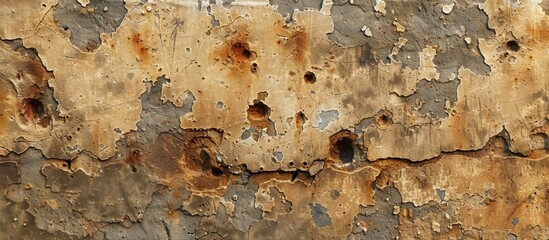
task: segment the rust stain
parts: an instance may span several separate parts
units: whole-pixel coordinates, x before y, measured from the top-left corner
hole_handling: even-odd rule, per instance
[[[216,158],[215,153],[217,146],[216,141],[209,134],[213,131],[191,130],[185,132],[184,136],[176,136],[166,133],[160,134],[153,147],[154,151],[149,153],[144,153],[142,158],[144,164],[148,166],[154,173],[159,178],[167,185],[173,187],[184,186],[193,191],[208,192],[215,194],[222,194],[224,186],[236,180],[236,176],[228,173],[225,167],[220,165]]]
[[[269,118],[271,111],[270,107],[269,107],[262,102],[258,101],[255,104],[248,106],[247,114],[247,118],[256,129],[263,129],[269,127],[270,123]]]
[[[25,98],[21,103],[21,109],[20,113],[25,122],[30,123],[34,122],[35,123],[42,127],[48,127],[50,123],[50,117],[43,104],[39,99],[29,98]]]
[[[140,151],[137,149],[133,149],[135,150],[131,150],[128,156],[125,161],[127,163],[132,165],[136,164],[140,162]]]
[[[144,36],[140,33],[136,33],[132,35],[130,39],[130,43],[138,57],[140,61],[147,62],[150,58],[149,50],[147,45],[144,41]]]
[[[221,43],[221,45],[211,53],[211,58],[215,61],[220,61],[223,63],[228,65],[229,69],[228,78],[237,81],[242,81],[245,83],[250,84],[249,78],[250,80],[252,73],[252,67],[253,61],[257,59],[257,53],[251,47],[249,41],[249,32],[248,27],[244,24],[235,23],[234,25],[227,26],[224,33],[227,34]],[[245,86],[247,85],[243,84],[241,85]]]
[[[310,60],[309,58],[310,52],[310,35],[305,27],[301,26],[296,26],[295,28],[287,29],[289,33],[288,40],[285,42],[279,42],[283,44],[283,48],[287,51],[290,52],[293,59],[296,65],[301,71],[305,72],[305,70],[309,64]],[[287,27],[282,28],[286,29]]]
[[[303,129],[303,126],[307,120],[307,118],[304,113],[300,111],[301,112],[296,113],[295,118],[295,122],[296,128],[300,131],[304,130]]]

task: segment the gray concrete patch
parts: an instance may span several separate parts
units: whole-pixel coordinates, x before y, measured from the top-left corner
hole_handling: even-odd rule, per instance
[[[318,116],[319,120],[318,127],[320,130],[324,130],[329,124],[331,122],[335,120],[339,117],[339,111],[335,110],[328,110],[326,111],[321,111]]]
[[[398,215],[393,214],[394,207],[400,204],[402,200],[401,195],[395,187],[386,187],[383,189],[376,188],[374,184],[375,196],[374,194],[375,206],[359,207],[359,213],[355,218],[353,222],[353,230],[347,239],[395,239],[398,235],[397,227],[399,223],[399,219]],[[365,223],[370,223],[366,232],[360,227]]]
[[[234,206],[234,218],[231,219],[236,229],[241,230],[239,231],[247,232],[252,224],[262,219],[263,212],[261,208],[256,208],[255,203],[255,194],[258,189],[258,185],[252,182],[247,182],[247,185],[232,185],[227,187],[227,192],[224,197],[225,201],[231,201]]]
[[[410,96],[405,97],[406,102],[418,110],[420,115],[429,115],[434,118],[444,118],[448,117],[448,111],[445,109],[447,100],[452,107],[457,100],[457,89],[461,81],[457,80],[446,82],[420,80],[416,85],[417,91]]]
[[[101,174],[93,178],[89,186],[80,186],[82,193],[78,194],[73,205],[74,209],[80,212],[88,219],[98,222],[122,222],[126,216],[132,221],[136,221],[143,218],[145,209],[150,200],[152,193],[161,187],[155,183],[151,176],[146,173],[144,167],[140,165],[133,166],[118,164],[112,164],[104,167]]]
[[[164,103],[161,99],[162,90],[162,86],[169,83],[169,80],[164,78],[159,78],[154,84],[150,82],[145,83],[147,87],[146,91],[139,97],[142,105],[141,118],[137,125],[139,137],[138,138],[139,143],[145,146],[155,141],[159,133],[174,131],[180,130],[179,126],[180,122],[179,118],[187,113],[191,112],[195,97],[191,92],[186,92],[187,96],[184,101],[182,107],[178,107],[169,101]]]
[[[196,230],[199,224],[200,216],[192,216],[185,214],[181,211],[177,210],[170,214],[167,204],[166,199],[170,193],[168,192],[163,194],[155,193],[150,204],[145,212],[144,217],[141,221],[125,227],[120,224],[110,224],[98,230],[94,236],[94,239],[142,239],[150,239],[187,240],[196,239]]]
[[[297,10],[302,11],[308,9],[312,9],[317,10],[321,9],[322,5],[322,0],[269,0],[269,4],[272,5],[276,5],[277,7],[278,12],[283,16],[284,16],[290,19],[293,14],[294,10]]]
[[[0,189],[8,194],[0,197],[0,212],[2,217],[0,217],[0,237],[7,239],[21,239],[22,235],[26,239],[79,239],[83,237],[86,231],[82,227],[85,220],[78,212],[72,210],[66,195],[51,192],[45,185],[45,180],[44,176],[40,174],[40,169],[46,159],[41,152],[33,148],[30,148],[20,155],[13,153],[1,158],[3,162],[0,165],[0,174],[4,181],[0,181]],[[10,161],[14,161],[19,164],[13,165]]]
[[[311,215],[314,222],[317,227],[324,227],[332,225],[332,220],[329,214],[327,209],[323,206],[317,203],[310,203],[309,206],[311,210]]]
[[[440,200],[443,201],[445,198],[446,191],[442,189],[438,189],[437,187],[436,192],[437,190],[437,195],[438,195]]]
[[[403,67],[409,67],[416,70],[419,65],[419,54],[426,45],[433,46],[438,49],[434,61],[441,74],[441,80],[446,81],[462,66],[469,69],[478,74],[487,75],[490,71],[478,49],[477,38],[483,38],[487,39],[494,36],[494,32],[487,27],[487,15],[474,4],[458,6],[454,7],[453,11],[447,15],[442,13],[442,2],[438,2],[422,0],[406,1],[387,1],[387,14],[382,16],[374,11],[375,0],[365,0],[361,1],[354,1],[354,4],[346,3],[337,3],[332,7],[331,15],[334,21],[334,32],[327,35],[330,40],[345,47],[351,47],[363,45],[363,54],[356,60],[363,66],[375,59],[388,63],[392,60],[402,63]],[[400,37],[408,40],[395,56],[391,56],[394,46]],[[406,28],[401,34],[395,30],[395,21]],[[361,29],[365,26],[372,31],[372,37],[367,37]],[[465,35],[473,40],[468,45],[464,40]]]
[[[57,21],[57,25],[61,28],[71,33],[70,40],[73,45],[82,50],[94,51],[101,44],[100,33],[113,33],[121,23],[127,12],[124,1],[112,0],[92,0],[86,7],[82,7],[76,0],[60,0],[58,5],[54,8],[54,17]]]

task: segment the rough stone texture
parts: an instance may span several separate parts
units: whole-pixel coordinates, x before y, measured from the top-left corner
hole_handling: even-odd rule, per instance
[[[358,0],[161,1],[119,0],[0,1],[0,149],[0,239],[545,239],[549,238],[548,200],[549,150],[549,2],[545,1],[462,0],[410,1]]]

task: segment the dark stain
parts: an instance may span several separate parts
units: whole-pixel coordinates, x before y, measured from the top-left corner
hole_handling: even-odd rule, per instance
[[[236,62],[240,63],[255,59],[257,57],[256,53],[250,50],[249,45],[248,43],[242,42],[236,42],[231,46],[230,51],[230,56],[233,60],[234,61],[238,61]]]
[[[371,45],[367,43],[365,43],[355,48],[359,53],[357,54],[358,58],[358,62],[361,67],[371,65],[375,66],[377,63],[376,58],[372,49]]]

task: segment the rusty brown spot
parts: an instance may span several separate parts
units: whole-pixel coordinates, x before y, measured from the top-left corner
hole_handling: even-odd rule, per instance
[[[237,42],[233,43],[230,49],[230,57],[235,61],[239,62],[239,63],[251,60],[256,58],[256,53],[250,50],[249,45],[248,43],[244,42]]]
[[[86,45],[86,50],[89,52],[91,52],[97,49],[98,47],[99,49],[99,45],[95,42],[93,41],[88,41]]]
[[[177,136],[167,133],[163,133],[159,135],[153,147],[154,151],[142,155],[142,160],[146,166],[150,167],[154,174],[159,178],[167,185],[173,187],[184,186],[193,191],[218,193],[223,194],[220,190],[230,182],[236,179],[233,175],[228,173],[227,169],[219,164],[216,157],[217,147],[221,138],[221,132],[214,130],[187,130],[182,134]]]
[[[262,102],[258,101],[258,102],[254,104],[249,106],[247,112],[247,118],[255,128],[260,129],[267,128],[270,124],[269,117],[271,110],[269,107]]]
[[[125,162],[129,164],[135,164],[139,163],[140,159],[140,151],[137,149],[131,150]]]
[[[23,84],[21,84],[21,90],[20,95],[30,98],[37,98],[41,93],[46,85],[48,80],[54,78],[52,72],[47,71],[44,67],[39,59],[28,59],[28,61],[22,62],[22,70],[17,74],[19,79],[24,79]]]
[[[296,128],[300,130],[304,129],[303,128],[304,123],[308,120],[304,113],[300,111],[301,112],[296,113],[295,118]]]
[[[219,47],[214,51],[213,51],[211,56],[214,61],[220,61],[229,66],[229,76],[232,78],[245,80],[250,77],[246,75],[253,71],[257,71],[257,62],[254,68],[253,64],[257,57],[256,52],[251,47],[249,41],[249,32],[245,23],[236,23],[235,24],[218,30],[222,32],[220,35],[225,35],[225,39],[221,39],[222,41]]]
[[[384,110],[378,112],[375,116],[376,123],[382,128],[386,128],[387,127],[393,123],[392,117],[392,113],[388,111]]]
[[[149,55],[148,49],[145,43],[141,34],[142,33],[135,33],[137,34],[133,34],[130,40],[131,45],[141,61],[146,61],[148,60],[150,56]]]

